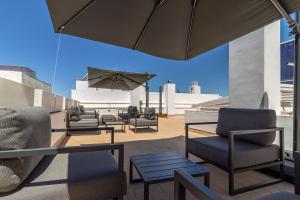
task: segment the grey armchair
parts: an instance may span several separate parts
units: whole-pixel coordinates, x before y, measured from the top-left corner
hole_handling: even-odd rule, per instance
[[[137,107],[135,106],[129,106],[126,113],[126,110],[124,113],[124,110],[118,110],[118,117],[123,121],[126,123],[129,123],[131,118],[139,117],[139,112]]]
[[[276,127],[276,115],[273,110],[261,109],[247,109],[221,108],[219,112],[219,117],[218,122],[210,122],[186,123],[186,158],[190,153],[228,172],[229,178],[229,193],[233,195],[280,182],[284,179],[284,170],[283,166],[284,162],[284,143],[283,139],[284,129]],[[269,167],[271,166],[280,166],[280,178],[264,183],[235,189],[234,185],[234,174]],[[217,124],[217,136],[200,138],[189,138],[189,127],[192,125],[203,125],[205,124]],[[277,132],[279,135],[279,145],[273,144]]]
[[[20,109],[0,108],[0,130],[1,134],[0,149],[0,199],[7,200],[30,200],[34,199],[55,200],[65,199],[67,200],[96,199],[122,199],[126,192],[126,175],[124,171],[124,144],[94,145],[90,145],[71,147],[50,148],[51,132],[51,125],[49,113],[41,108],[24,108]],[[118,157],[116,161],[112,151],[118,151]]]
[[[99,118],[82,118],[82,114],[81,116],[77,111],[71,110],[66,112],[66,116],[65,118],[67,130],[67,135],[70,135],[76,133],[76,134],[80,133],[84,133],[88,132],[93,131],[93,133],[98,133],[99,130],[100,132],[99,125],[100,127],[100,122]]]
[[[158,132],[158,115],[155,111],[155,108],[145,108],[145,110],[143,114],[136,115],[135,117],[130,119],[129,124],[129,130],[132,125],[134,128],[134,132],[136,132],[138,127],[146,127],[150,128],[151,126],[155,126],[156,128],[156,132]]]
[[[175,180],[174,181],[174,194],[175,200],[185,200],[186,189],[187,190],[189,190],[193,195],[199,199],[216,200],[222,200],[222,198],[220,197],[213,191],[207,187],[200,181],[193,177],[189,174],[181,170],[177,169],[174,173]],[[295,172],[294,182],[295,186],[295,194],[288,192],[284,191],[278,192],[262,197],[256,200],[300,200],[300,170],[299,172],[300,164],[300,152],[296,152],[294,153],[295,157],[295,161],[294,159],[295,164],[294,168]]]

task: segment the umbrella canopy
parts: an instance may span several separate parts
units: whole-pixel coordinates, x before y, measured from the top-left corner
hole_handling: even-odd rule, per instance
[[[47,0],[47,4],[50,12],[55,31],[80,37],[112,44],[137,50],[157,56],[173,59],[188,59],[228,42],[266,25],[280,18],[281,14],[276,8],[273,1],[278,1],[287,12],[290,13],[300,9],[300,0],[187,0],[75,0]]]
[[[87,80],[89,84],[89,87],[96,88],[116,89],[125,90],[132,90],[142,85],[147,81],[156,76],[157,75],[145,73],[138,73],[126,72],[98,69],[89,67],[88,70],[88,74],[87,76],[83,78],[83,80]]]

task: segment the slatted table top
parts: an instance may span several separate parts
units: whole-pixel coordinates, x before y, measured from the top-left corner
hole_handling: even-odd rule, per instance
[[[155,183],[169,181],[174,179],[174,169],[180,169],[189,173],[194,176],[203,176],[209,173],[208,169],[189,160],[182,155],[178,154],[174,152],[164,152],[162,153],[153,154],[135,155],[130,157],[130,160],[133,164],[141,177],[143,182]]]

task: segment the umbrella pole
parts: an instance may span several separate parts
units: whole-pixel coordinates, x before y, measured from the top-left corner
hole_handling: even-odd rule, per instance
[[[160,86],[159,89],[159,114],[162,114],[162,86]]]
[[[146,106],[148,109],[149,105],[149,85],[147,80],[145,84],[146,94]]]
[[[300,150],[300,86],[299,88],[300,80],[300,72],[299,68],[300,62],[300,37],[299,30],[295,35],[295,58],[294,77],[294,83],[293,81],[294,87],[294,100],[293,107],[294,105],[293,118],[293,150],[296,151]],[[296,12],[296,21],[298,25],[300,21],[300,12]]]

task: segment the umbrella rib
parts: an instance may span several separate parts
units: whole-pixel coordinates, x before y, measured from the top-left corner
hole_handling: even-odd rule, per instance
[[[288,13],[283,7],[279,1],[277,0],[270,0],[273,5],[280,14],[280,15],[286,19],[289,25],[289,26],[292,30],[291,34],[296,35],[294,34],[299,34],[298,25],[297,27],[297,22],[294,20],[292,18]]]
[[[149,25],[154,15],[162,4],[166,1],[164,0],[159,0],[157,4],[152,11],[145,24],[137,40],[134,45],[133,49],[135,50],[138,46],[141,40]]]
[[[144,84],[137,81],[122,74],[121,76],[124,78],[133,82],[140,85],[142,85]]]
[[[93,0],[91,1],[81,9],[77,12],[62,25],[58,28],[58,30],[62,30],[63,29],[69,24],[73,21],[79,16],[83,13],[92,5],[97,1],[95,0]]]
[[[88,81],[93,80],[100,78],[106,78],[112,76],[110,75],[105,75],[103,76],[99,75],[99,76],[92,78],[88,78]]]
[[[185,58],[187,61],[188,57],[190,44],[190,42],[192,31],[194,16],[196,4],[197,4],[197,0],[194,0],[193,2],[191,15],[190,20],[190,22],[188,36],[186,48]]]

